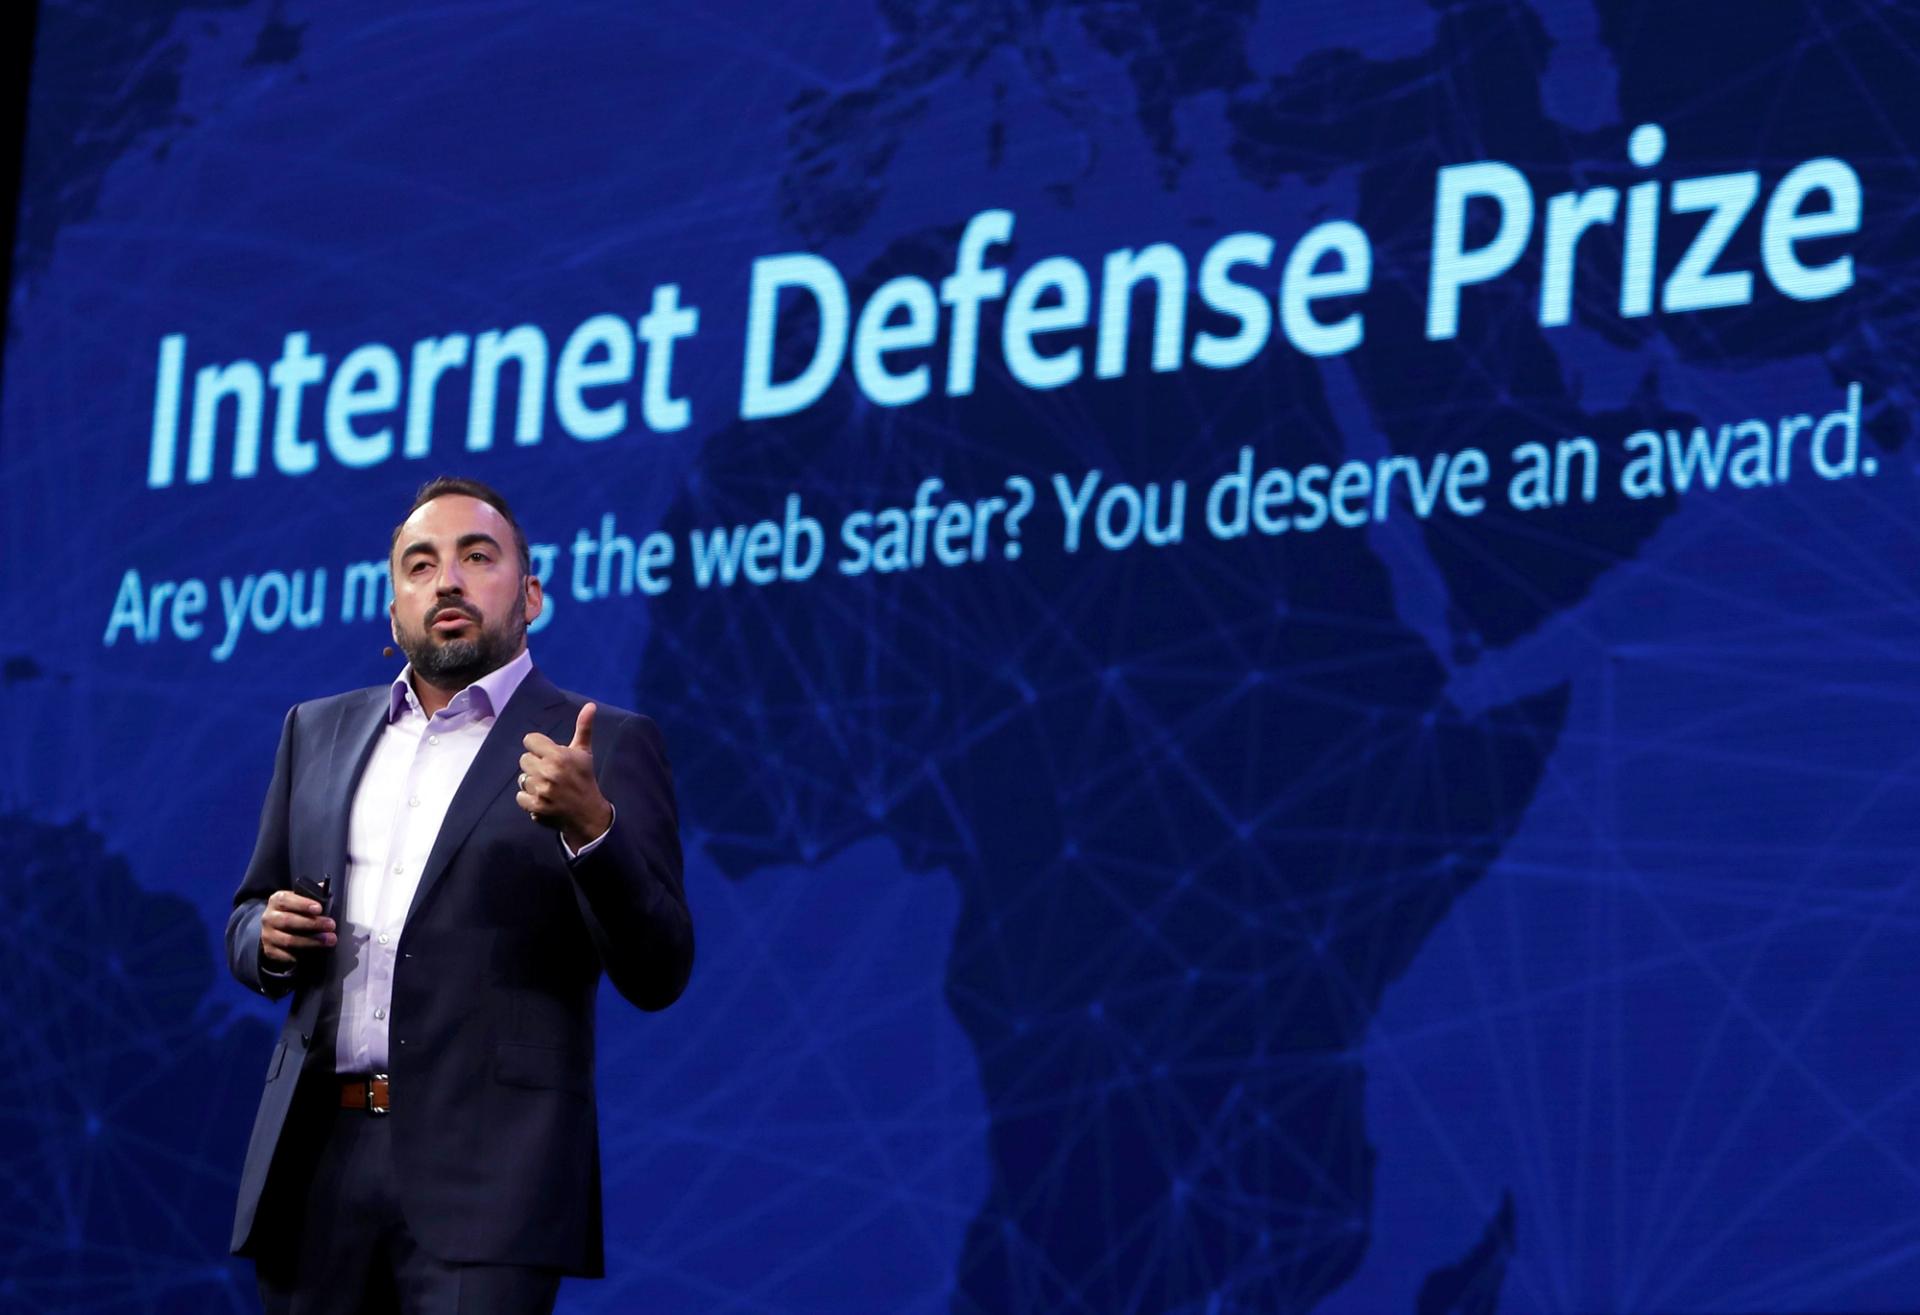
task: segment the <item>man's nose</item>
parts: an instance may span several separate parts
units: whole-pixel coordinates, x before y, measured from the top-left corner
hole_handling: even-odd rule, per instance
[[[443,595],[461,595],[464,589],[464,578],[457,561],[449,561],[442,564],[436,583],[436,593]]]

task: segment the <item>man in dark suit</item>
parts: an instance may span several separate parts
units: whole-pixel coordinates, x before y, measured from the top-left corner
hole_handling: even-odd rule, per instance
[[[245,986],[293,1003],[272,1058],[244,1166],[232,1242],[235,1253],[253,1255],[266,1310],[301,1315],[393,1310],[415,1315],[507,1315],[551,1311],[560,1276],[603,1272],[594,1069],[594,1004],[601,971],[640,1009],[664,1009],[685,987],[693,955],[669,765],[653,722],[558,690],[531,665],[524,632],[544,604],[523,535],[501,495],[474,481],[441,479],[424,486],[390,545],[392,635],[410,661],[393,684],[299,704],[286,717],[252,859],[236,895],[226,935],[230,969]]]

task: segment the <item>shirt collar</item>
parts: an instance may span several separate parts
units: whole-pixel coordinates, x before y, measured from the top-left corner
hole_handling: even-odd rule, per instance
[[[524,649],[516,658],[475,681],[454,695],[447,708],[449,715],[469,714],[479,718],[493,718],[506,705],[532,668],[531,650]],[[399,720],[410,707],[418,709],[419,705],[411,684],[412,669],[409,663],[393,681],[389,691],[389,703],[386,720],[390,724]]]

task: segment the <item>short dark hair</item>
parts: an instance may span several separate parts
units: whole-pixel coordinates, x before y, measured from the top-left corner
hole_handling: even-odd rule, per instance
[[[421,485],[408,511],[393,529],[389,550],[390,572],[393,568],[392,557],[406,520],[424,505],[444,496],[467,496],[483,502],[495,508],[511,528],[522,566],[523,578],[531,573],[531,559],[527,539],[504,496],[490,486],[473,479],[454,476],[439,476]]]

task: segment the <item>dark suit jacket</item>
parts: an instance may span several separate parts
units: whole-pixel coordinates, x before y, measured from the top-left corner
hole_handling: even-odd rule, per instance
[[[535,730],[568,744],[583,698],[559,690],[536,669],[528,674],[497,718],[451,803],[409,909],[398,951],[389,1021],[393,1138],[402,1209],[417,1241],[444,1261],[531,1265],[596,1276],[603,1264],[594,1061],[594,1006],[602,969],[622,995],[642,1009],[662,1009],[676,999],[689,977],[693,953],[670,771],[660,734],[650,719],[601,704],[594,723],[593,754],[601,789],[617,810],[606,841],[570,867],[553,830],[533,822],[513,801],[523,736]],[[287,715],[253,853],[225,933],[229,965],[242,984],[273,997],[292,991],[292,1006],[272,1056],[242,1175],[231,1246],[240,1255],[253,1251],[261,1196],[282,1138],[296,1082],[303,1070],[332,1071],[339,993],[348,946],[307,953],[291,982],[260,973],[259,924],[268,896],[300,875],[343,881],[353,793],[383,724],[390,691],[385,685],[300,704]]]

